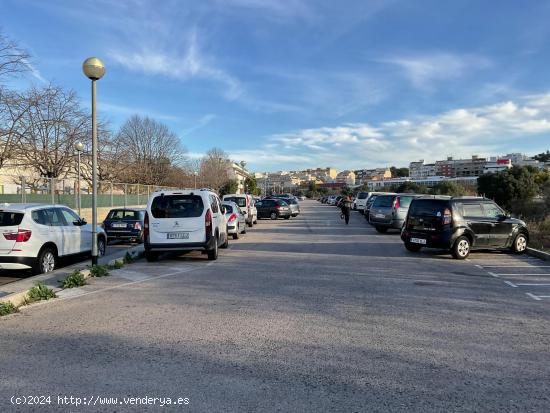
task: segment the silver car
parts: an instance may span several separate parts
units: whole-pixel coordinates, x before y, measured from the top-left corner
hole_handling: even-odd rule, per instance
[[[294,198],[279,198],[285,201],[289,206],[291,211],[291,216],[294,217],[298,216],[300,212],[300,207],[298,201]]]
[[[231,201],[225,201],[220,204],[225,208],[225,214],[227,221],[227,231],[228,235],[232,235],[233,239],[238,239],[241,234],[246,234],[246,218],[239,207],[235,202]]]
[[[423,196],[416,194],[392,194],[390,195],[378,195],[370,208],[368,219],[370,224],[380,233],[385,233],[389,228],[401,229],[407,214],[410,205],[413,199]]]

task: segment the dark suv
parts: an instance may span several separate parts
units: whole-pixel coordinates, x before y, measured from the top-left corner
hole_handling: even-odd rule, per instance
[[[465,259],[469,254],[472,248],[509,248],[516,253],[522,253],[526,250],[529,237],[527,227],[523,221],[512,218],[507,214],[495,203],[489,199],[478,197],[452,197],[434,196],[414,199],[411,203],[405,223],[402,230],[401,237],[409,251],[417,252],[423,247],[449,249],[455,259]]]

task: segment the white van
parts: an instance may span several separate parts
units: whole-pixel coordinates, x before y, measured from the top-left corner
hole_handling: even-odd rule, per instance
[[[198,250],[206,252],[209,260],[216,260],[218,256],[218,248],[228,248],[227,222],[224,209],[216,193],[206,189],[187,190],[157,191],[150,195],[144,220],[144,245],[147,262],[156,261],[161,253],[172,251],[183,251]]]
[[[255,202],[252,196],[247,194],[228,194],[223,196],[223,201],[228,201],[235,202],[240,208],[242,212],[245,216],[246,224],[250,227],[257,223],[257,210],[255,206]]]
[[[369,192],[359,192],[356,197],[355,202],[355,209],[361,213],[362,214],[363,214],[365,209],[367,200],[369,196]]]

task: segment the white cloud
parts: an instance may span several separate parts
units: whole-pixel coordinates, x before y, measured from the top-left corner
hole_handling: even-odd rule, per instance
[[[422,89],[430,89],[435,81],[460,78],[472,70],[484,69],[490,67],[491,61],[485,57],[474,55],[462,55],[445,52],[434,52],[436,53],[414,55],[392,56],[376,59],[377,62],[386,63],[397,66],[402,70],[413,86]]]
[[[341,168],[359,168],[392,164],[405,165],[414,160],[423,159],[435,161],[448,155],[469,157],[474,154],[489,156],[499,154],[503,147],[518,151],[529,142],[534,141],[543,134],[550,134],[550,93],[533,96],[525,96],[512,101],[507,101],[481,107],[461,108],[445,112],[439,114],[385,122],[375,125],[364,123],[350,123],[332,127],[311,128],[273,135],[263,150],[242,152],[243,158],[261,170],[270,166],[278,170],[277,161],[292,164],[299,168],[323,165],[331,165]]]

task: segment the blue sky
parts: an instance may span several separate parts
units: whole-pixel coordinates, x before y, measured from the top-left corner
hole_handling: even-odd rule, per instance
[[[1,31],[31,52],[34,74],[16,82],[17,87],[49,81],[76,90],[88,106],[89,85],[81,70],[81,62],[90,55],[102,58],[108,71],[98,85],[100,114],[109,120],[114,130],[133,113],[148,115],[165,123],[178,134],[191,155],[198,156],[215,145],[227,151],[234,160],[247,160],[250,169],[258,171],[330,166],[340,169],[393,165],[407,166],[409,161],[421,159],[432,161],[448,156],[495,155],[516,151],[533,154],[550,148],[550,3],[541,1],[492,1],[360,0],[356,1],[312,0],[91,1],[2,0],[0,7]]]

